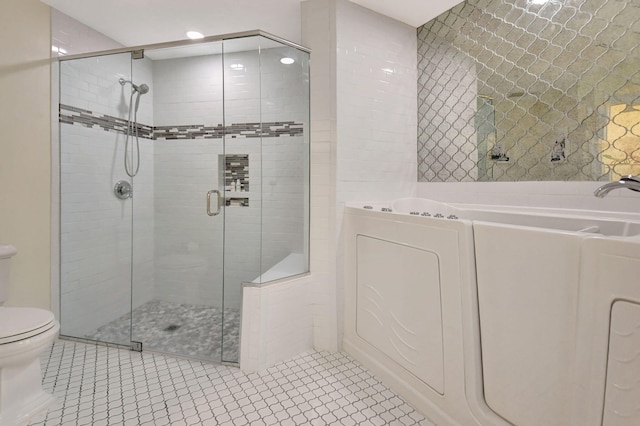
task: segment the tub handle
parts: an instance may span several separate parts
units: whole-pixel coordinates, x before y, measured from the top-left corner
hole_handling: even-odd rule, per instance
[[[216,190],[211,190],[207,192],[206,197],[206,210],[208,215],[211,216],[215,216],[219,214],[221,210],[220,195],[220,191]],[[215,193],[216,195],[216,201],[217,207],[215,212],[211,212],[211,195]]]

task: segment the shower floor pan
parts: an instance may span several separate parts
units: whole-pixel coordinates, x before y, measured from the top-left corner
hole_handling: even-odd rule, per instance
[[[152,300],[133,310],[133,341],[142,341],[144,349],[191,357],[208,359],[214,361],[223,361],[238,362],[240,313],[238,309],[226,309],[223,322],[222,309],[210,306],[181,304],[158,300]],[[98,328],[94,331],[86,334],[84,338],[110,343],[118,343],[128,340],[132,314],[127,314]],[[224,359],[220,354],[224,343]]]

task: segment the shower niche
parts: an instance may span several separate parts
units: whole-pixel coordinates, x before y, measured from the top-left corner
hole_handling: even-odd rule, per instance
[[[219,169],[225,173],[222,178],[224,182],[225,196],[225,206],[230,206],[249,207],[249,201],[250,184],[249,179],[249,154],[226,154],[220,157],[220,165]]]
[[[309,51],[262,32],[205,38],[201,43],[179,42],[59,58],[60,91],[60,309],[61,335],[134,347],[201,359],[237,363],[243,283],[261,284],[271,267],[289,258],[298,259],[288,276],[308,272],[309,162]],[[114,183],[131,186],[129,197],[116,197]],[[292,58],[291,65],[280,61],[284,58]],[[133,51],[143,50],[145,55],[132,55]]]

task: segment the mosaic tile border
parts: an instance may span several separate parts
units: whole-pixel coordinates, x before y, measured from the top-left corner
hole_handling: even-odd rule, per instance
[[[304,135],[303,124],[292,121],[281,121],[283,122],[243,123],[234,123],[228,126],[218,124],[214,126],[192,125],[158,126],[154,127],[141,124],[137,125],[139,137],[154,140],[179,140],[202,139],[220,139],[224,137],[237,138],[249,138],[295,136],[300,136]],[[126,133],[128,120],[67,105],[59,104],[59,123],[82,126],[92,128],[101,128],[106,131],[121,133]]]
[[[124,119],[94,112],[76,107],[60,104],[59,107],[59,122],[74,125],[79,125],[91,128],[101,128],[106,131],[122,133],[126,133],[128,121]],[[143,138],[152,139],[153,135],[153,127],[142,125],[138,125],[138,135]]]

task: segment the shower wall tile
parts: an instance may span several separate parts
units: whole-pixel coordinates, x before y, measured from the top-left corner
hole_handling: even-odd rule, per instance
[[[150,140],[140,139],[140,146],[142,157],[140,171],[133,184],[137,204],[135,214],[136,231],[131,239],[132,200],[118,200],[113,193],[113,185],[120,179],[131,180],[124,171],[124,133],[99,132],[85,126],[71,125],[63,119],[60,124],[61,140],[61,238],[63,242],[61,255],[61,322],[63,334],[82,336],[93,329],[126,313],[130,308],[146,302],[153,296],[153,277],[154,239],[153,187],[154,165],[150,160],[154,148]],[[59,102],[92,112],[86,115],[77,110],[73,114],[77,120],[108,116],[108,121],[123,123],[127,118],[130,88],[119,85],[118,78],[131,79],[131,63],[128,53],[102,57],[60,62],[60,76],[64,89]],[[141,97],[138,120],[152,124],[153,106],[149,94]],[[135,74],[152,86],[148,61],[142,59],[134,65]],[[132,274],[134,279],[133,300],[130,285]]]
[[[204,278],[216,277],[221,265],[214,259],[221,259],[222,228],[223,220],[225,225],[225,281],[232,284],[226,288],[225,299],[232,304],[240,304],[241,282],[251,282],[269,268],[290,254],[303,252],[303,242],[300,237],[303,221],[302,203],[304,188],[299,161],[300,150],[305,150],[300,137],[283,141],[279,138],[263,139],[261,144],[257,140],[245,139],[229,142],[226,147],[226,154],[248,154],[251,167],[250,176],[253,191],[248,192],[251,202],[248,208],[228,207],[221,216],[208,217],[204,209],[205,193],[211,189],[222,189],[222,181],[218,182],[218,155],[222,155],[222,144],[209,141],[194,141],[177,144],[173,141],[154,141],[156,172],[156,251],[159,259],[158,270],[163,271],[162,265],[172,256],[199,256],[207,259],[212,258],[210,271]],[[156,275],[158,298],[179,297],[173,289],[184,285],[167,281],[166,275]],[[261,169],[261,159],[274,164],[265,169]],[[197,302],[213,303],[206,295]],[[172,297],[166,292],[174,292]]]
[[[303,177],[305,176],[304,163],[300,159],[308,156],[308,148],[301,136],[287,138],[264,138],[262,145],[262,183],[261,187],[262,207],[262,224],[263,228],[261,273],[265,272],[277,263],[292,253],[305,253],[306,249],[305,226],[306,199],[305,195],[308,191],[308,183]]]
[[[207,191],[215,189],[222,190],[219,167],[219,156],[223,154],[222,140],[194,140],[177,143],[173,141],[155,141],[155,161],[157,169],[156,228],[158,237],[156,241],[156,249],[159,255],[158,270],[162,271],[163,258],[200,258],[207,266],[207,273],[199,277],[203,291],[199,300],[197,294],[193,294],[187,303],[206,304],[218,307],[222,301],[222,272],[223,244],[224,240],[231,247],[251,246],[255,238],[255,224],[259,224],[259,203],[252,203],[251,207],[242,210],[243,217],[238,220],[234,217],[221,215],[211,217],[206,214],[205,197]],[[158,297],[171,299],[181,289],[190,283],[167,279],[171,274],[157,275]],[[234,273],[242,273],[242,258],[234,259],[228,256],[224,261],[236,266],[225,272],[231,274],[223,278],[236,280]],[[255,164],[253,157],[260,149],[246,144],[238,148],[240,153],[249,154],[251,163]],[[242,231],[243,235],[232,238],[223,234],[223,226]],[[252,272],[247,269],[245,279],[252,279],[259,274],[257,269]],[[229,148],[226,153],[235,153]],[[259,179],[255,179],[255,184],[259,183]],[[234,298],[239,302],[239,295]],[[242,220],[246,220],[244,228]]]
[[[191,142],[162,140],[157,128],[155,147],[157,176],[165,176],[157,181],[156,218],[157,230],[174,229],[158,237],[156,247],[159,254],[168,255],[167,250],[179,251],[187,247],[197,246],[203,250],[221,241],[223,219],[225,224],[225,282],[232,284],[225,288],[225,302],[239,307],[241,298],[241,283],[252,281],[292,252],[302,252],[299,202],[303,197],[302,171],[299,166],[300,150],[304,148],[301,135],[303,120],[292,123],[279,122],[284,118],[289,119],[288,111],[279,110],[272,123],[268,123],[266,115],[260,116],[260,64],[255,54],[238,53],[225,56],[226,76],[224,115],[227,135],[225,153],[249,155],[251,190],[247,195],[250,199],[249,207],[230,207],[225,210],[225,216],[209,217],[204,212],[204,194],[211,189],[223,189],[223,181],[218,182],[218,155],[222,153],[222,140],[200,141],[201,147],[212,146],[207,155],[215,164],[200,169],[196,159],[189,157]],[[221,57],[200,57],[187,60],[154,61],[155,82],[159,89],[154,93],[155,125],[171,127],[177,125],[222,126],[222,102],[206,102],[212,97],[222,98],[222,77],[219,71]],[[202,213],[203,217],[187,216],[174,206],[188,204],[186,200],[176,203],[182,197],[164,185],[174,185],[177,182],[189,182],[199,186],[202,196],[194,198],[200,205],[191,207],[194,212]],[[159,297],[168,297],[166,292],[171,286],[163,276],[157,278]],[[275,164],[267,170],[261,169],[265,154]],[[221,265],[215,261],[209,275],[218,276]],[[295,104],[288,107],[297,112],[292,118],[299,118],[301,108]],[[232,70],[229,65],[243,63],[243,70]],[[285,221],[285,225],[272,225],[272,220]],[[297,200],[289,196],[295,191],[299,194]],[[259,131],[254,123],[264,123]],[[211,254],[221,251],[221,246],[215,250]],[[264,81],[261,86],[265,88],[269,85]],[[268,196],[268,203],[261,203]]]
[[[223,123],[223,83],[221,69],[221,55],[214,55],[153,61],[154,86],[153,94],[155,121],[155,126],[194,125],[215,125]]]
[[[78,108],[123,119],[128,119],[131,88],[128,84],[123,86],[119,82],[120,77],[126,80],[134,79],[138,83],[148,84],[153,91],[150,69],[151,62],[147,59],[135,60],[132,64],[129,53],[116,54],[98,57],[92,57],[70,61],[64,61],[60,63],[60,73],[61,87],[65,88],[60,97],[60,103],[64,105],[71,105]],[[138,112],[138,121],[153,126],[153,107],[152,96],[151,92],[141,96]]]
[[[261,116],[263,121],[280,121],[284,117],[295,122],[308,124],[309,117],[306,102],[308,102],[308,90],[309,74],[302,74],[301,68],[307,59],[305,54],[289,47],[281,47],[283,48],[266,49],[261,52],[261,75],[260,88],[262,97],[265,101],[261,104]],[[281,57],[290,57],[296,61],[290,65],[285,65],[280,62]]]
[[[154,201],[155,218],[156,288],[156,299],[221,307],[222,283],[221,269],[223,234],[223,217],[219,216],[211,217],[206,214],[205,195],[209,190],[217,189],[218,169],[218,156],[223,153],[221,143],[202,140],[188,140],[178,144],[174,141],[154,141],[155,186],[156,194]]]
[[[80,336],[105,323],[117,318],[129,310],[132,302],[130,289],[132,248],[135,252],[133,270],[135,282],[133,302],[135,306],[148,300],[143,295],[152,294],[153,276],[149,266],[153,260],[153,233],[148,230],[153,227],[153,211],[147,195],[154,192],[148,189],[152,184],[153,164],[141,163],[141,170],[134,184],[136,199],[140,201],[140,207],[135,214],[137,229],[134,240],[131,239],[131,200],[118,200],[113,193],[114,180],[128,178],[122,168],[124,148],[122,139],[105,132],[96,132],[92,129],[62,124],[61,160],[62,164],[61,187],[61,237],[62,241],[61,264],[61,316],[62,334]],[[141,141],[141,153],[147,158],[152,147],[150,142]]]
[[[154,92],[158,87],[155,81],[155,76],[153,67],[154,61],[147,57],[140,59],[136,59],[131,62],[132,71],[129,79],[138,85],[145,84],[149,85],[149,92],[140,96],[137,117],[138,123],[144,123],[150,126],[155,126],[155,119]],[[122,95],[120,98],[120,109],[123,102],[125,102],[125,111],[129,111],[127,107],[131,101],[130,88],[128,84],[122,87]],[[136,95],[132,98],[135,105]]]
[[[133,253],[132,264],[132,278],[133,282],[132,297],[132,305],[133,309],[146,303],[154,298],[155,278],[155,240],[156,236],[154,232],[155,224],[155,213],[154,202],[156,194],[155,183],[155,164],[152,160],[154,155],[155,147],[152,141],[140,140],[140,167],[137,175],[131,179],[134,191],[134,198],[126,201],[133,201],[133,236],[131,240]],[[119,162],[120,158],[116,158],[116,174],[119,179],[127,179],[126,174],[122,172],[124,167]]]

